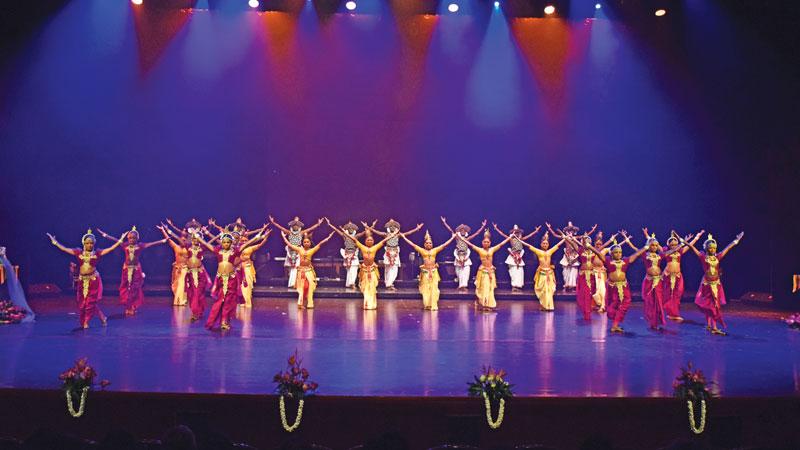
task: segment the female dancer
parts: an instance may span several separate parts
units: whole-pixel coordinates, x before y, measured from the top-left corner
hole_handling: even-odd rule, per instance
[[[197,321],[203,316],[206,303],[206,292],[211,284],[211,280],[203,265],[204,253],[204,249],[200,242],[200,228],[191,227],[194,233],[190,233],[190,241],[181,248],[178,252],[185,258],[186,268],[186,273],[183,282],[187,298],[191,311],[191,322]],[[172,232],[169,228],[162,224],[160,229],[176,240],[179,240],[179,236]]]
[[[161,224],[156,227],[162,234],[173,251],[175,260],[172,265],[171,284],[171,288],[174,296],[173,301],[173,306],[186,306],[188,302],[185,282],[188,271],[187,261],[188,255],[187,249],[189,245],[188,238],[188,233],[183,229],[180,235],[176,237],[177,242],[173,240],[166,230],[165,224]]]
[[[550,248],[549,239],[549,233],[546,231],[541,240],[540,249],[524,241],[520,241],[526,246],[537,256],[538,264],[534,279],[534,290],[539,301],[541,311],[554,311],[554,295],[556,288],[556,281],[554,267],[551,262],[552,256],[559,247],[564,243],[565,239],[563,238],[554,246]]]
[[[533,232],[525,236],[522,236],[523,230],[516,225],[510,231],[508,235],[504,234],[495,223],[494,226],[495,230],[504,237],[511,236],[511,248],[508,249],[509,255],[505,261],[508,268],[509,275],[511,280],[512,292],[520,292],[524,287],[524,268],[525,264],[523,259],[524,251],[522,242],[532,237],[540,230],[540,226],[536,228]]]
[[[90,229],[81,239],[83,248],[68,248],[59,243],[52,234],[46,233],[53,245],[64,252],[77,257],[79,262],[79,280],[80,284],[76,290],[80,326],[86,330],[89,326],[89,322],[96,313],[104,327],[107,323],[107,318],[100,309],[98,305],[103,293],[102,280],[96,268],[99,258],[108,254],[122,244],[127,233],[125,233],[110,247],[95,252],[96,238]]]
[[[568,247],[577,254],[576,259],[579,265],[578,274],[575,287],[577,307],[582,314],[585,321],[591,320],[592,302],[592,295],[594,278],[593,273],[593,261],[595,254],[585,246],[591,245],[591,238],[587,233],[576,238],[572,233],[561,230],[557,231],[553,230],[550,224],[546,223],[549,232],[561,239],[565,239]],[[608,249],[601,249],[601,260],[608,251]]]
[[[456,247],[454,251],[454,264],[458,285],[458,292],[467,292],[471,269],[470,250],[466,243],[460,239],[456,241]],[[442,222],[446,229],[452,234],[457,234],[461,236],[467,241],[471,241],[481,233],[488,222],[484,219],[479,229],[474,234],[470,235],[471,228],[464,224],[458,225],[454,231],[447,223],[445,218],[441,217]]]
[[[302,241],[302,247],[291,244],[287,238],[285,233],[281,232],[281,236],[288,247],[299,255],[299,261],[297,269],[296,287],[298,294],[298,309],[310,309],[314,308],[314,294],[317,284],[317,278],[312,263],[312,257],[327,241],[331,239],[335,232],[333,230],[328,236],[321,241],[316,246],[311,247],[312,242],[308,234],[304,235]]]
[[[720,264],[722,260],[733,247],[738,245],[745,233],[740,232],[732,242],[721,252],[717,253],[717,243],[710,233],[703,244],[704,252],[698,251],[692,242],[688,244],[700,260],[704,271],[704,275],[695,298],[695,303],[706,316],[707,327],[713,334],[726,335],[727,333],[719,329],[717,325],[718,321],[724,327],[726,327],[722,314],[721,307],[727,303],[720,277]]]
[[[599,313],[602,314],[606,312],[606,294],[607,274],[604,261],[592,253],[592,270],[594,279],[594,283],[592,297],[594,304],[597,308]],[[616,232],[608,241],[603,241],[603,232],[599,230],[595,238],[595,248],[602,250],[608,247],[617,236]]]
[[[274,218],[270,215],[268,220],[281,231],[286,234],[290,243],[295,246],[300,246],[302,242],[303,233],[311,233],[322,224],[323,219],[319,219],[315,224],[304,230],[304,225],[296,215],[288,224],[288,229],[277,223]],[[288,287],[292,288],[296,286],[296,282],[297,266],[299,262],[298,255],[287,246],[286,249],[286,258],[284,263],[284,267],[288,272]]]
[[[647,237],[645,246],[646,250],[645,257],[643,261],[645,268],[645,277],[642,283],[641,292],[644,304],[644,316],[651,330],[661,330],[665,324],[665,317],[663,305],[663,289],[660,285],[662,277],[661,261],[680,250],[680,248],[671,249],[663,253],[662,248],[654,234]],[[629,242],[627,243],[635,250],[639,250]],[[684,245],[681,239],[681,247]],[[687,236],[688,240],[692,236]]]
[[[484,232],[482,243],[482,247],[478,247],[459,235],[456,237],[478,253],[481,263],[477,271],[475,282],[477,299],[475,305],[483,311],[491,312],[496,311],[496,303],[494,293],[496,286],[496,279],[495,268],[493,265],[493,259],[494,253],[511,239],[510,235],[496,246],[491,247],[491,235],[488,229]]]
[[[217,258],[218,264],[217,272],[211,294],[216,296],[216,301],[212,306],[206,324],[207,329],[212,330],[218,327],[222,330],[230,330],[230,320],[233,316],[240,298],[241,281],[242,275],[236,270],[235,261],[240,256],[241,251],[262,238],[260,233],[242,246],[234,246],[234,237],[228,233],[223,233],[220,238],[220,246],[214,247],[198,237],[200,244],[210,251],[214,253]]]
[[[357,277],[359,266],[358,249],[353,240],[347,238],[343,238],[343,248],[339,250],[343,260],[343,266],[346,271],[345,287],[351,289],[358,289],[355,285]],[[349,221],[349,222],[340,228],[352,237],[359,238],[365,234],[366,230],[359,233],[357,225]],[[376,224],[377,220],[373,220],[372,227]]]
[[[661,250],[665,252],[679,247],[679,250],[669,255],[663,274],[665,281],[663,285],[664,310],[669,320],[680,322],[684,320],[680,315],[680,303],[684,290],[684,282],[681,267],[681,256],[690,250],[688,245],[682,246],[679,244],[680,238],[673,230],[670,237],[667,241],[667,246]],[[704,233],[703,229],[691,239],[691,243],[695,244]],[[646,235],[649,234],[646,227],[644,231]]]
[[[621,244],[614,243],[610,248],[611,257],[605,256],[606,266],[608,273],[608,287],[610,291],[610,300],[607,306],[608,317],[612,320],[611,333],[624,333],[624,330],[620,327],[630,306],[631,300],[631,296],[629,286],[627,280],[626,273],[631,264],[648,249],[646,245],[627,258],[623,258]],[[589,243],[592,240],[588,239],[584,241],[583,246],[602,258],[605,254],[604,252],[595,248]],[[623,243],[629,242],[630,237],[624,230],[620,232],[625,239]]]
[[[244,307],[248,308],[252,308],[253,289],[257,280],[255,266],[253,260],[253,254],[265,244],[272,230],[266,230],[266,225],[258,230],[252,230],[257,233],[263,233],[263,240],[248,247],[244,247],[241,252],[239,260],[242,276],[242,281],[241,292],[244,303]],[[245,240],[245,235],[249,234],[247,231],[242,234],[241,240]]]
[[[419,247],[407,238],[405,234],[400,234],[401,237],[420,254],[423,263],[420,267],[419,290],[422,296],[423,302],[423,309],[434,311],[438,310],[438,303],[440,294],[439,287],[440,276],[438,270],[438,265],[436,262],[436,255],[451,243],[456,236],[455,233],[442,245],[434,247],[430,234],[426,230],[423,247]],[[417,231],[423,224],[419,224],[413,231]]]
[[[357,239],[345,233],[340,229],[333,225],[326,218],[326,223],[343,238],[350,239],[354,242],[362,253],[363,261],[360,267],[359,278],[359,287],[363,295],[363,309],[368,310],[372,310],[377,309],[377,297],[376,293],[379,280],[379,272],[375,260],[377,251],[381,249],[388,240],[397,236],[396,232],[388,235],[375,245],[370,227],[367,228],[365,236],[365,244],[361,244]]]
[[[124,257],[121,279],[119,290],[120,303],[125,307],[124,316],[133,316],[142,305],[144,300],[143,285],[145,275],[142,269],[139,259],[142,251],[147,248],[167,242],[166,238],[161,240],[145,243],[139,243],[139,233],[134,225],[127,235],[128,245],[123,247]],[[114,241],[119,240],[99,229],[97,231],[105,238]]]

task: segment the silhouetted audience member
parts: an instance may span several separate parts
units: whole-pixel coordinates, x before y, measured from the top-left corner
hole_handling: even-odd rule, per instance
[[[197,450],[198,448],[194,432],[188,427],[184,425],[179,425],[169,429],[165,432],[161,442],[162,448],[170,450]]]
[[[139,450],[141,447],[138,441],[134,435],[124,430],[112,430],[101,440],[97,448],[101,450]]]

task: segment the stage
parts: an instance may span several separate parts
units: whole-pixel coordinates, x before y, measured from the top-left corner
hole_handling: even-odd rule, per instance
[[[795,411],[800,384],[800,355],[796,350],[800,335],[777,320],[782,313],[733,302],[727,310],[730,336],[709,336],[692,304],[684,304],[686,321],[658,333],[647,330],[640,303],[633,305],[626,319],[624,336],[609,336],[607,318],[595,312],[589,325],[578,319],[574,301],[557,301],[555,313],[539,312],[537,303],[527,300],[499,301],[497,313],[475,312],[470,301],[443,299],[437,312],[422,311],[418,300],[383,300],[376,311],[362,311],[359,300],[320,298],[314,310],[298,310],[292,298],[257,298],[253,310],[240,309],[230,332],[209,332],[199,323],[190,324],[188,307],[170,307],[168,297],[149,297],[137,317],[124,318],[114,296],[103,299],[104,310],[110,317],[107,328],[94,321],[90,330],[77,329],[72,296],[33,299],[36,323],[0,327],[0,395],[7,407],[19,412],[2,423],[4,435],[24,435],[43,423],[91,437],[115,427],[126,427],[143,436],[156,435],[172,422],[211,422],[235,438],[265,447],[280,444],[288,435],[281,431],[271,378],[285,363],[285,358],[297,349],[320,388],[318,397],[309,401],[300,436],[336,448],[347,448],[382,430],[400,430],[416,449],[444,442],[465,442],[483,446],[531,442],[574,448],[590,435],[610,431],[623,417],[626,429],[639,423],[661,423],[657,430],[614,439],[628,448],[645,448],[661,445],[676,437],[689,437],[684,408],[672,396],[671,384],[680,366],[691,360],[717,383],[722,398],[712,402],[709,437],[736,430],[736,442],[759,442],[767,427],[797,419],[784,416],[788,409]],[[466,382],[486,364],[507,370],[516,395],[509,405],[507,422],[499,432],[491,432],[482,422],[480,401],[466,397]],[[80,356],[87,356],[102,378],[113,382],[107,391],[91,393],[87,417],[74,421],[63,410],[57,375]],[[794,428],[770,430],[777,443],[794,438]],[[575,419],[588,425],[565,439]]]

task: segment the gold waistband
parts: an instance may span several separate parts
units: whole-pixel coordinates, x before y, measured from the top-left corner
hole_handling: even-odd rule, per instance
[[[608,284],[611,286],[618,287],[620,286],[624,287],[628,285],[627,281],[608,281]]]
[[[99,275],[99,274],[96,270],[94,273],[87,275],[79,275],[78,278],[83,281],[91,280],[95,280]]]
[[[720,284],[720,280],[711,280],[711,281],[703,279],[703,285],[714,286],[716,286]]]
[[[655,281],[659,281],[663,278],[662,277],[661,275],[653,275],[655,276],[647,275],[647,273],[645,278],[648,280]]]
[[[204,272],[204,268],[203,267],[195,268],[188,268],[187,266],[187,270],[190,272],[195,273],[200,273]]]

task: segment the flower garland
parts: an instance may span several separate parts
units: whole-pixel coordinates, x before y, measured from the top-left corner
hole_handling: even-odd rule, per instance
[[[713,393],[710,388],[716,383],[707,380],[701,370],[694,370],[691,362],[689,362],[686,369],[680,367],[680,373],[673,383],[674,394],[676,397],[686,401],[687,405],[690,430],[695,434],[700,434],[704,432],[706,425],[707,406],[705,401],[713,397]],[[694,401],[699,401],[701,406],[700,415],[700,423],[698,427],[695,417],[694,408]]]
[[[284,396],[282,394],[279,400],[280,414],[282,425],[285,430],[290,433],[294,431],[299,427],[301,422],[304,404],[304,399],[300,398],[297,414],[294,423],[289,426],[286,416]]]
[[[505,399],[500,398],[499,405],[499,409],[497,419],[495,422],[492,418],[491,411],[491,406],[490,401],[488,396],[484,391],[483,396],[485,405],[486,417],[489,427],[493,429],[497,429],[501,426],[504,416],[505,403]]]
[[[304,398],[315,394],[319,384],[309,380],[309,371],[301,366],[302,360],[298,355],[297,349],[294,354],[289,357],[286,371],[281,371],[274,376],[273,380],[277,385],[275,391],[280,396],[279,403],[280,414],[282,425],[284,430],[291,433],[297,429],[300,425],[302,417],[304,405]],[[286,417],[285,404],[285,397],[299,399],[299,404],[297,414],[293,424],[289,425]]]
[[[687,400],[688,414],[690,427],[691,431],[695,434],[700,434],[704,431],[706,423],[706,400],[701,400],[701,410],[700,423],[699,427],[696,426],[696,422],[694,414],[694,408],[692,400]]]
[[[79,418],[84,414],[85,410],[85,403],[90,387],[84,387],[81,392],[79,408],[77,412],[74,409],[72,398],[72,394],[70,390],[66,390],[66,394],[67,408],[70,415],[74,418]]]
[[[496,371],[491,367],[483,367],[482,372],[479,376],[474,376],[474,381],[468,384],[468,394],[471,396],[478,396],[483,397],[487,423],[491,429],[498,429],[501,425],[504,419],[506,399],[513,397],[512,385],[503,378],[507,374],[503,369]],[[491,406],[492,401],[497,401],[499,405],[498,415],[496,420],[492,419]]]

